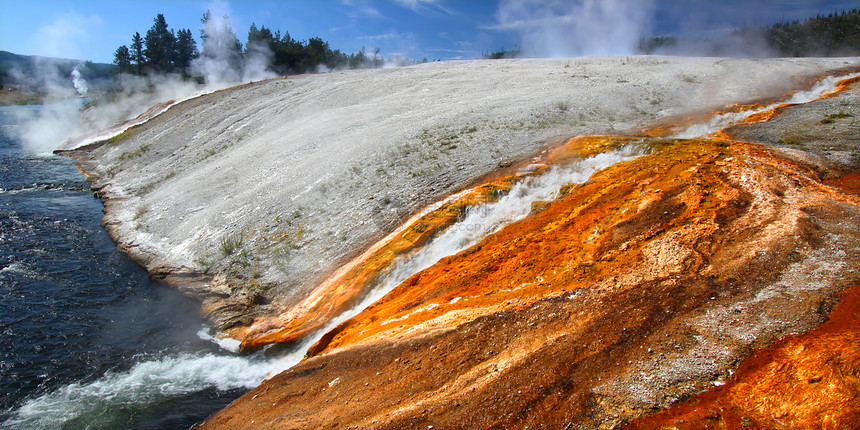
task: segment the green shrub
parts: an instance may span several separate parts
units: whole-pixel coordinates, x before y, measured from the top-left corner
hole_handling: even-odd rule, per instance
[[[836,119],[852,117],[854,117],[854,115],[848,112],[842,111],[838,113],[828,115],[823,119],[819,122],[822,124],[829,124],[835,122]]]
[[[242,239],[240,235],[236,235],[232,236],[229,236],[222,239],[219,245],[219,249],[223,256],[229,256],[236,252],[242,245]]]

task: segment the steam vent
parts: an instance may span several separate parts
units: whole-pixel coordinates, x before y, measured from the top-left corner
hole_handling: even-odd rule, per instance
[[[70,151],[106,203],[104,225],[123,249],[157,278],[200,300],[204,317],[220,332],[221,344],[284,363],[283,369],[196,428],[433,428],[645,428],[854,428],[860,420],[860,68],[856,58],[754,60],[641,56],[433,63],[404,68],[305,75],[248,84],[180,102],[112,139]]]

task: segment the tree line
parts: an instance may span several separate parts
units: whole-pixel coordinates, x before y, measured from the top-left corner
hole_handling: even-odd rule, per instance
[[[295,73],[303,73],[318,70],[321,65],[330,69],[349,68],[376,68],[384,66],[384,60],[377,48],[370,53],[364,48],[356,54],[346,54],[336,49],[331,49],[329,43],[317,37],[310,38],[306,43],[292,38],[287,31],[282,36],[279,29],[274,32],[265,26],[258,28],[253,23],[249,29],[246,47],[246,56],[262,51],[271,55],[269,68],[273,72],[280,75]]]
[[[347,54],[331,48],[329,43],[316,36],[305,41],[293,39],[288,32],[273,31],[265,26],[257,27],[255,23],[250,26],[247,41],[244,46],[230,27],[229,18],[225,15],[219,22],[208,10],[201,20],[203,28],[199,31],[203,49],[199,49],[190,29],[181,29],[175,32],[169,28],[163,14],[157,15],[151,28],[142,37],[138,31],[132,37],[131,44],[121,46],[115,51],[114,62],[120,73],[142,75],[177,73],[186,78],[195,77],[192,65],[197,58],[219,59],[237,70],[251,62],[263,62],[264,69],[279,75],[312,72],[323,66],[328,69],[351,68],[375,68],[383,66],[384,60],[377,48],[371,52],[363,48],[359,53]]]
[[[769,44],[784,56],[806,56],[813,55],[836,56],[853,56],[860,55],[860,9],[853,9],[839,13],[832,13],[826,16],[821,15],[802,21],[794,21],[786,23],[780,23],[766,27],[762,30]]]
[[[120,73],[143,75],[154,73],[181,73],[187,76],[192,61],[197,58],[199,54],[196,43],[189,29],[180,29],[177,33],[169,29],[163,14],[159,14],[155,17],[153,26],[147,31],[145,37],[141,37],[140,32],[135,32],[130,45],[121,45],[114,53],[114,62]]]
[[[644,54],[661,53],[674,53],[706,55],[729,55],[746,54],[756,56],[775,56],[792,57],[815,56],[853,56],[860,55],[860,9],[852,9],[847,11],[787,22],[781,22],[773,25],[758,27],[747,27],[735,30],[727,37],[720,39],[686,39],[673,36],[663,36],[645,39],[640,42],[639,51]]]

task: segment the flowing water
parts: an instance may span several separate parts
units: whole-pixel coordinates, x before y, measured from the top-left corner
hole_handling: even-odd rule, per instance
[[[308,348],[322,338],[324,334],[366,309],[413,275],[431,266],[443,258],[467,249],[508,224],[524,218],[532,212],[532,203],[554,200],[563,185],[585,182],[592,174],[611,165],[632,159],[644,153],[643,147],[628,145],[617,150],[576,161],[564,167],[555,166],[542,175],[529,178],[515,185],[511,192],[497,202],[484,204],[470,208],[465,217],[454,224],[414,252],[397,258],[380,275],[375,283],[367,286],[364,297],[352,308],[331,319],[323,329],[316,332],[302,342],[299,348]],[[671,138],[686,139],[703,137],[739,123],[755,115],[770,111],[780,105],[801,104],[819,99],[835,92],[842,81],[858,77],[860,72],[848,75],[825,77],[814,84],[810,89],[793,93],[784,100],[762,107],[715,115],[705,122],[693,124]]]
[[[533,202],[551,200],[565,184],[584,181],[598,169],[639,155],[633,147],[598,156],[522,181],[498,202],[475,207],[465,217],[419,251],[397,261],[386,278],[358,306],[334,319],[328,327],[296,346],[291,354],[280,358],[238,357],[218,346],[202,326],[196,305],[173,291],[150,281],[143,270],[120,253],[99,224],[102,207],[68,158],[27,153],[12,136],[13,110],[39,107],[14,107],[1,110],[2,132],[0,144],[0,245],[0,282],[3,356],[2,379],[2,428],[183,428],[198,422],[262,380],[298,362],[307,347],[332,326],[353,316],[412,274],[433,264],[440,258],[461,251],[505,225],[529,215]]]
[[[398,257],[369,284],[356,305],[331,318],[322,329],[317,330],[293,347],[293,356],[298,357],[298,352],[307,350],[321,339],[327,332],[360,313],[414,274],[430,267],[444,257],[453,255],[470,247],[509,224],[523,219],[533,212],[533,203],[552,201],[557,198],[562,186],[584,182],[596,172],[612,165],[638,157],[646,153],[643,147],[632,144],[616,150],[572,162],[564,166],[554,166],[538,176],[529,176],[515,184],[510,191],[496,202],[484,203],[470,207],[464,215],[415,251]]]
[[[75,428],[189,428],[283,367],[278,362],[251,357],[238,357],[219,347],[207,337],[199,316],[199,306],[175,292],[149,280],[142,268],[122,255],[99,224],[103,209],[69,158],[45,154],[34,154],[24,150],[14,135],[17,113],[40,110],[40,106],[0,107],[0,428],[28,429]]]
[[[858,77],[860,73],[854,73],[842,76],[828,76],[816,82],[810,89],[796,92],[784,100],[773,104],[753,109],[744,110],[737,112],[730,112],[714,115],[709,121],[694,124],[672,137],[683,139],[694,138],[714,133],[736,124],[742,123],[746,118],[769,111],[780,105],[804,104],[821,98],[833,93],[841,81]]]
[[[497,201],[470,207],[465,215],[416,251],[397,258],[374,285],[370,285],[368,294],[353,308],[332,319],[319,336],[359,313],[381,298],[411,276],[431,266],[443,258],[455,254],[468,248],[507,225],[525,218],[532,213],[534,203],[555,200],[564,185],[583,183],[596,172],[612,165],[638,157],[644,153],[643,147],[635,145],[626,145],[620,149],[575,161],[565,166],[554,166],[541,175],[528,177],[514,185],[510,191]]]

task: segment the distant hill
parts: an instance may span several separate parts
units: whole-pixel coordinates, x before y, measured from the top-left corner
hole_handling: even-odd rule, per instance
[[[7,85],[16,85],[33,92],[43,92],[48,82],[63,83],[67,80],[71,86],[70,76],[73,70],[77,68],[90,87],[98,87],[108,84],[116,67],[112,64],[96,63],[81,60],[21,55],[5,51],[0,51],[0,88]]]
[[[703,38],[681,38],[673,36],[664,36],[641,40],[639,49],[641,53],[651,54],[721,56],[770,57],[809,57],[860,56],[860,8],[827,15],[821,15],[804,20],[797,20],[761,27],[748,27],[736,30],[719,37]]]

